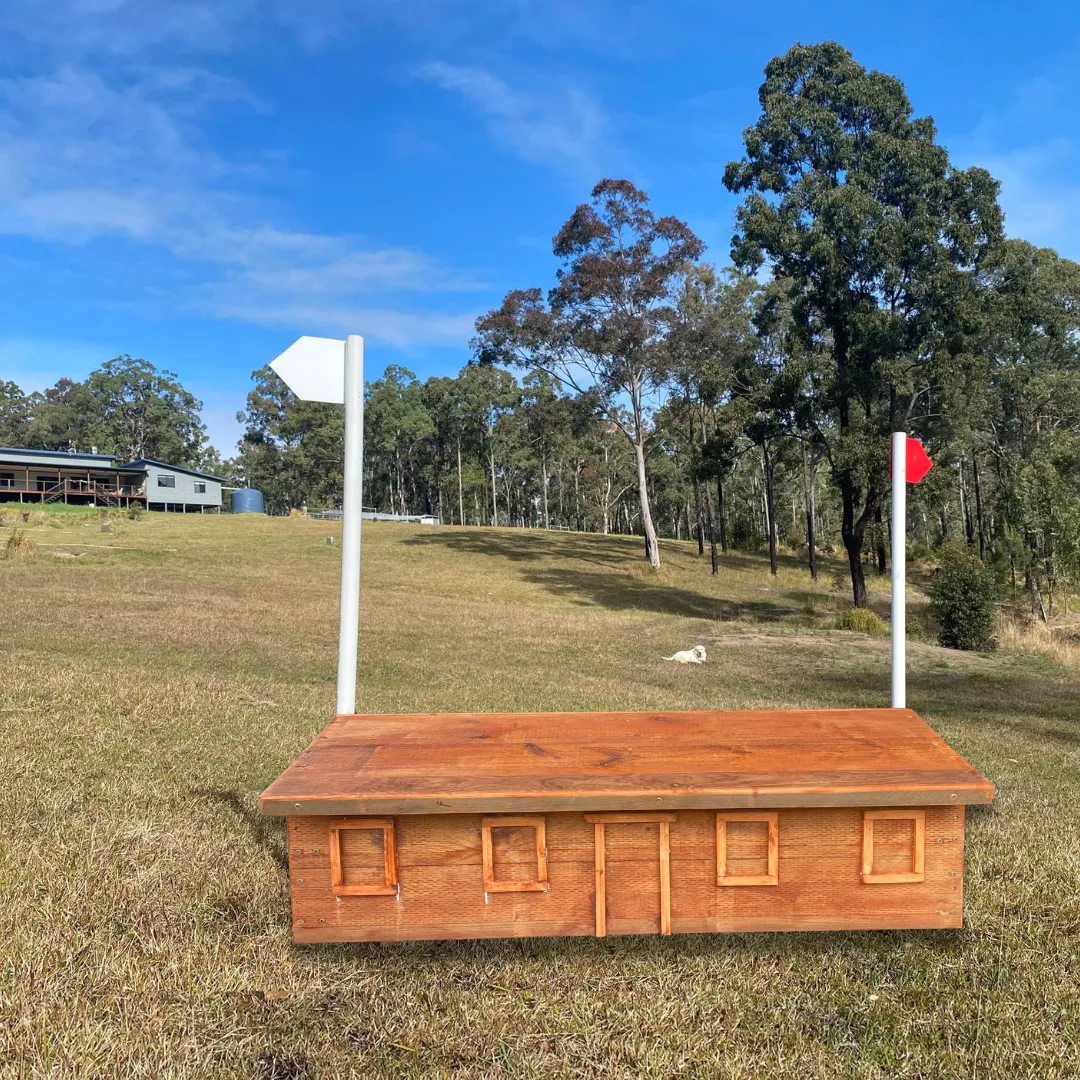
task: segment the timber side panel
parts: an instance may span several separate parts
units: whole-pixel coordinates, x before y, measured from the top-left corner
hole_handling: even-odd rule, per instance
[[[259,800],[264,814],[392,815],[447,813],[541,813],[565,811],[624,811],[821,806],[906,807],[990,802],[994,787],[909,709],[849,710],[741,711],[556,714],[343,715],[336,717]]]
[[[331,889],[328,817],[294,816],[288,822],[294,939],[298,942],[382,941],[596,934],[596,832],[605,835],[606,934],[661,932],[659,822],[593,824],[580,812],[547,814],[548,892],[484,893],[480,814],[401,815],[395,819],[399,896],[333,896]],[[669,825],[670,927],[673,933],[772,930],[830,930],[959,927],[962,923],[964,808],[954,806],[925,808],[925,878],[917,883],[866,884],[861,881],[864,823],[861,807],[781,809],[778,813],[778,884],[727,888],[717,886],[716,811],[680,811]],[[911,832],[877,823],[875,871],[911,864]],[[536,870],[521,851],[521,870]],[[373,873],[376,863],[370,851],[363,858]]]

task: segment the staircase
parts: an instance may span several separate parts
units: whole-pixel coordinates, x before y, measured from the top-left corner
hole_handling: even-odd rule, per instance
[[[63,498],[64,494],[64,482],[58,482],[45,488],[42,493],[42,503],[46,504],[56,502]]]
[[[116,492],[110,490],[104,485],[99,483],[95,485],[95,501],[98,506],[110,507],[116,507],[120,505],[120,499]]]

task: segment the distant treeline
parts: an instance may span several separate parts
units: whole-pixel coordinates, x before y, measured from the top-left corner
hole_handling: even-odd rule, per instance
[[[740,196],[729,266],[719,269],[703,261],[704,245],[683,221],[653,213],[646,195],[626,180],[602,180],[554,236],[554,286],[510,290],[500,306],[477,319],[471,362],[456,376],[419,381],[397,366],[366,387],[365,502],[388,512],[438,514],[448,523],[564,528],[640,534],[645,556],[659,566],[658,536],[692,538],[713,556],[730,546],[768,548],[775,573],[779,546],[800,551],[812,575],[822,546],[845,553],[854,603],[865,605],[867,566],[884,573],[889,525],[888,434],[902,429],[923,438],[937,466],[910,495],[909,523],[916,541],[928,547],[950,540],[967,544],[1015,585],[1024,584],[1040,614],[1060,589],[1080,580],[1080,265],[1005,234],[996,181],[983,169],[953,167],[929,117],[915,117],[900,80],[861,68],[838,44],[794,47],[767,65],[758,120],[744,132],[745,156],[727,166],[723,184]],[[54,446],[68,438],[185,463],[208,464],[197,403],[170,377],[141,362],[120,357],[86,380],[18,401],[17,387],[0,390],[0,438]],[[343,417],[338,407],[299,402],[267,368],[255,372],[237,458],[216,468],[264,491],[271,509],[338,505],[342,491]]]
[[[88,452],[95,448],[102,454],[113,454],[124,461],[146,457],[217,474],[223,466],[219,455],[207,442],[206,430],[201,418],[202,403],[182,386],[174,373],[157,369],[151,362],[124,355],[108,361],[82,381],[63,378],[43,392],[26,393],[13,382],[0,378],[0,446]]]
[[[641,533],[645,553],[659,565],[656,535],[696,537],[701,548],[763,545],[775,560],[779,544],[801,548],[812,574],[820,544],[846,552],[854,602],[865,604],[865,561],[884,573],[889,519],[888,435],[901,429],[923,438],[937,466],[911,496],[911,529],[925,546],[959,538],[1029,589],[1036,611],[1080,571],[1080,267],[1049,250],[1004,237],[997,182],[984,169],[953,167],[930,119],[915,117],[899,80],[861,68],[840,45],[795,46],[766,67],[761,116],[745,133],[745,156],[727,167],[723,183],[740,195],[730,267],[718,270],[702,261],[704,246],[683,221],[653,214],[646,195],[624,180],[603,180],[553,239],[558,269],[551,290],[516,289],[477,322],[473,362],[456,377],[418,381],[398,367],[367,388],[366,500],[386,510],[438,512],[446,522],[559,527]],[[298,404],[265,369],[248,401],[242,459],[248,476],[279,506],[335,501],[340,490],[342,417],[330,407]]]

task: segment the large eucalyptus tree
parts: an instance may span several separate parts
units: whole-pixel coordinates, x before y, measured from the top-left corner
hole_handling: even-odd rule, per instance
[[[758,274],[764,266],[790,295],[793,329],[820,364],[812,377],[823,407],[820,435],[842,503],[842,538],[849,560],[854,602],[864,606],[867,596],[860,557],[865,529],[883,503],[887,487],[888,431],[922,423],[935,362],[964,347],[976,268],[1001,237],[1002,217],[997,201],[998,185],[984,169],[954,169],[929,117],[916,117],[900,80],[863,67],[840,44],[828,43],[795,47],[768,63],[759,93],[761,116],[744,134],[745,156],[727,166],[723,181],[730,191],[747,195],[738,210],[732,255],[739,268]]]
[[[655,568],[661,562],[649,496],[646,464],[650,395],[662,381],[665,366],[663,340],[672,312],[673,297],[682,274],[703,253],[704,245],[685,223],[671,216],[657,217],[648,207],[648,196],[625,180],[604,179],[593,188],[591,203],[579,205],[553,240],[553,253],[564,263],[546,300],[539,288],[509,291],[501,306],[478,319],[475,346],[480,358],[547,372],[561,387],[590,396],[601,416],[629,439],[634,453],[639,501],[648,557]]]

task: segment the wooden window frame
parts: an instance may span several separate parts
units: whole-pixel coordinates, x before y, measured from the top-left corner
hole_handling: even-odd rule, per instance
[[[585,821],[594,825],[595,924],[596,937],[605,937],[607,933],[606,918],[606,824],[659,823],[660,899],[660,935],[667,936],[671,934],[670,830],[671,824],[678,818],[675,812],[650,813],[624,812],[585,813]]]
[[[778,886],[778,827],[779,815],[777,811],[724,811],[716,813],[717,886]],[[728,873],[727,862],[727,823],[732,822],[749,822],[765,822],[767,826],[767,873],[759,875],[733,875]]]
[[[329,828],[329,849],[332,893],[336,896],[377,896],[396,895],[399,891],[394,821],[390,818],[345,818],[331,821]],[[341,833],[347,830],[382,831],[384,851],[384,882],[380,884],[345,884],[341,855]]]
[[[925,810],[921,809],[868,809],[863,811],[863,839],[861,880],[867,884],[919,883],[925,881]],[[873,873],[874,847],[874,823],[879,820],[911,820],[914,824],[914,834],[911,872],[895,873]]]
[[[533,815],[493,816],[481,818],[481,833],[483,876],[484,893],[539,892],[545,892],[549,889],[547,858],[546,829],[546,815]],[[523,880],[497,880],[495,876],[492,832],[493,828],[533,828],[535,833],[537,872],[535,879]]]

